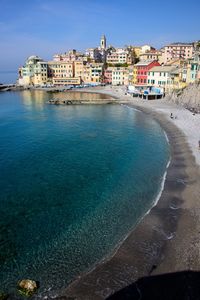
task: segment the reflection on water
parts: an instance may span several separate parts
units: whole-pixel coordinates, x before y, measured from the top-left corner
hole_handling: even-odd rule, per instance
[[[22,92],[21,91],[21,95],[23,103],[28,107],[32,106],[37,107],[41,110],[48,100],[57,98],[55,99],[72,100],[70,99],[77,100],[90,100],[109,99],[113,99],[111,96],[103,94],[92,93],[84,92],[76,92],[72,91],[62,92],[45,92],[41,90],[26,90]]]
[[[27,108],[37,107],[38,109],[42,109],[45,104],[45,99],[47,102],[48,98],[48,94],[44,94],[44,92],[39,90],[35,90],[29,91],[31,90],[26,90],[22,92],[21,91],[21,96],[23,103],[23,104],[27,106]]]

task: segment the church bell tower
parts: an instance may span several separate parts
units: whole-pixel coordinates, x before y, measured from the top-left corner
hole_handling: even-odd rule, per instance
[[[100,48],[103,50],[106,50],[106,38],[104,34],[101,38],[100,44]]]

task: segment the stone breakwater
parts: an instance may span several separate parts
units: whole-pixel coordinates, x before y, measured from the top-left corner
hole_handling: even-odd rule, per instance
[[[88,100],[76,100],[60,99],[52,99],[48,101],[49,104],[56,105],[72,105],[89,104],[119,104],[119,100],[113,99],[104,99]],[[120,102],[121,104],[121,101]]]

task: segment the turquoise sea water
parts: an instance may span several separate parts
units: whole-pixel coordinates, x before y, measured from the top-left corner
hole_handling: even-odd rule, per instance
[[[111,252],[149,209],[158,194],[169,157],[169,148],[163,131],[157,123],[145,114],[124,106],[116,105],[55,106],[45,103],[53,95],[37,91],[32,91],[0,93],[0,239],[0,290],[11,290],[15,288],[17,281],[23,278],[29,278],[40,281],[40,292],[54,291],[65,286],[73,279],[82,272],[89,269]],[[86,98],[91,96],[85,93]],[[80,97],[77,93],[74,97]]]

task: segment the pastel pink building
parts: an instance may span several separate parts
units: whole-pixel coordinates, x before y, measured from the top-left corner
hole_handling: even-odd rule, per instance
[[[188,59],[192,58],[194,49],[194,47],[192,43],[175,43],[168,45],[164,47],[164,61],[165,65],[168,61],[175,59]]]
[[[112,84],[112,72],[113,68],[111,67],[107,68],[104,72],[104,83],[108,84]]]

